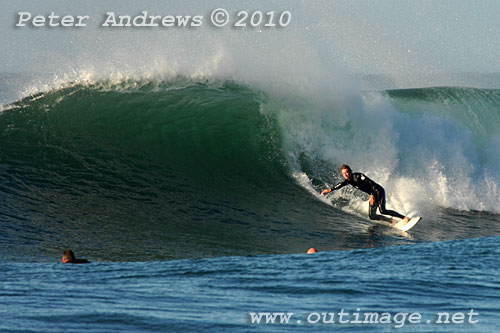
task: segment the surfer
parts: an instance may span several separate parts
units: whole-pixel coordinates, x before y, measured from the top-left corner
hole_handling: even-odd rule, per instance
[[[72,250],[68,249],[63,252],[62,262],[65,263],[79,264],[84,263],[89,263],[89,261],[85,259],[76,259],[74,254]]]
[[[370,179],[362,173],[353,173],[350,167],[344,164],[341,167],[342,174],[345,179],[344,181],[339,183],[330,189],[326,189],[321,193],[323,195],[339,189],[349,184],[362,191],[370,195],[369,202],[369,217],[373,220],[380,220],[389,222],[392,227],[399,221],[382,215],[386,215],[403,219],[405,225],[411,218],[402,215],[395,211],[386,209],[385,204],[385,192],[384,188]],[[381,215],[376,214],[377,207],[380,211]]]

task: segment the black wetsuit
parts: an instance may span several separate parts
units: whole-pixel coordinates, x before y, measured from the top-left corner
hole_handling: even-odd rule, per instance
[[[384,188],[370,179],[362,173],[352,173],[350,179],[337,184],[332,189],[332,191],[337,190],[349,184],[358,189],[370,195],[374,195],[374,204],[369,206],[369,215],[370,219],[375,220],[381,220],[389,222],[392,222],[392,219],[385,216],[375,214],[378,207],[381,214],[397,217],[403,219],[404,216],[394,211],[385,209],[385,192]]]
[[[82,264],[89,263],[91,262],[85,259],[73,259],[69,260],[63,263],[79,264]]]

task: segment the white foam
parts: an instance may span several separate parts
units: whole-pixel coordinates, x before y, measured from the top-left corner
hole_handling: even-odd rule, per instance
[[[290,152],[289,156],[293,167],[300,171],[300,160],[306,156],[313,166],[321,160],[331,164],[331,171],[337,177],[330,177],[332,183],[339,178],[340,172],[337,167],[344,163],[348,164],[356,171],[362,172],[386,188],[387,200],[387,207],[406,215],[419,215],[438,206],[466,210],[485,210],[495,212],[500,212],[498,205],[499,184],[498,171],[499,167],[498,160],[493,153],[494,148],[490,148],[491,152],[485,152],[492,157],[485,165],[479,158],[481,147],[467,128],[448,118],[431,114],[413,115],[402,113],[393,106],[389,99],[378,93],[369,93],[350,100],[345,99],[339,104],[332,104],[331,109],[298,108],[294,105],[288,109],[284,108],[280,117],[284,130],[286,147]],[[358,211],[359,200],[350,200],[351,209]],[[324,170],[312,170],[324,178]],[[497,147],[494,142],[491,147]]]

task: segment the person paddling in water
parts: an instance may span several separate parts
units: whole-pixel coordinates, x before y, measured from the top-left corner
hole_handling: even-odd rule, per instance
[[[84,259],[79,259],[75,258],[75,256],[72,250],[68,249],[63,252],[62,262],[66,264],[66,263],[77,264],[90,263],[88,260]]]
[[[370,195],[369,202],[369,217],[373,220],[380,220],[389,222],[391,226],[394,226],[398,221],[383,215],[387,215],[393,217],[397,217],[404,220],[405,225],[411,218],[402,215],[395,211],[386,209],[385,204],[385,192],[384,188],[370,179],[362,173],[353,173],[350,167],[344,164],[341,167],[342,174],[345,179],[344,181],[339,183],[330,189],[326,189],[321,193],[323,195],[339,189],[349,184],[362,191]],[[380,211],[381,215],[376,214],[377,207]]]

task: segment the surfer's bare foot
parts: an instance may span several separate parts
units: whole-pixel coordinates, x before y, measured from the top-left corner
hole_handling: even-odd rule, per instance
[[[405,225],[406,224],[410,221],[410,218],[408,217],[404,217],[403,221]]]

